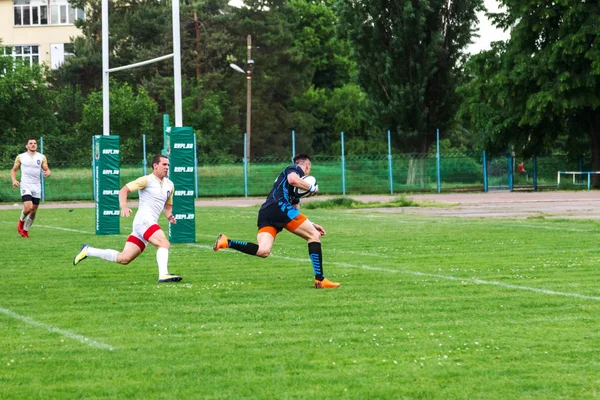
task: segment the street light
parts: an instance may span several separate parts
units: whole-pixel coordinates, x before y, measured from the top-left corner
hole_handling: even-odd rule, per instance
[[[251,35],[247,35],[247,56],[246,71],[237,65],[232,63],[230,66],[233,69],[238,72],[246,74],[247,82],[247,103],[246,126],[247,139],[246,148],[246,156],[248,160],[250,159],[251,137],[251,84],[254,62],[251,57],[251,53],[252,41]]]

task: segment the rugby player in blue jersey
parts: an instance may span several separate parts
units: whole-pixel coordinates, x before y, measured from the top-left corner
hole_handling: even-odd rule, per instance
[[[259,212],[257,225],[258,227],[257,244],[243,241],[229,239],[226,235],[220,233],[213,247],[214,252],[220,249],[230,248],[247,254],[265,258],[269,256],[277,234],[285,229],[304,239],[308,242],[308,251],[312,264],[315,278],[314,282],[315,288],[337,288],[340,284],[329,280],[323,276],[321,237],[327,233],[321,226],[310,221],[299,209],[300,197],[296,194],[295,187],[309,192],[308,196],[316,195],[319,185],[312,185],[301,178],[310,174],[311,166],[311,161],[309,156],[305,154],[297,154],[293,160],[294,164],[287,167],[278,176],[266,200],[262,205]]]

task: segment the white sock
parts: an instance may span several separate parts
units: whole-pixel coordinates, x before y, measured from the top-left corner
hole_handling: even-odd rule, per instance
[[[158,264],[159,273],[159,277],[163,276],[168,274],[168,267],[169,249],[165,248],[158,248],[157,251],[156,255],[156,259]]]
[[[87,256],[100,258],[111,262],[117,262],[117,259],[118,251],[111,249],[101,249],[95,248],[88,246],[87,252]]]
[[[33,223],[33,221],[28,215],[24,221],[24,230],[27,231],[28,231],[30,227]]]
[[[20,220],[20,221],[24,221],[25,219],[25,217],[23,211],[21,211]]]

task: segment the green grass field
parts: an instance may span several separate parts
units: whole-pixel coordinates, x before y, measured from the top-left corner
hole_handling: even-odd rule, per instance
[[[197,243],[173,245],[170,255],[170,270],[185,277],[179,284],[158,284],[154,248],[149,249],[128,267],[88,258],[75,268],[70,262],[82,242],[121,250],[132,220],[122,220],[121,236],[95,236],[93,209],[46,209],[42,206],[27,241],[15,233],[19,210],[0,211],[0,262],[3,274],[0,283],[0,399],[439,399],[591,399],[600,397],[600,263],[598,222],[587,220],[438,219],[369,210],[306,210],[308,217],[324,226],[328,233],[323,240],[325,275],[343,285],[336,290],[314,290],[306,242],[284,231],[278,238],[272,256],[265,260],[228,250],[216,253],[210,248],[217,234],[223,232],[233,239],[254,240],[257,208],[197,208]]]

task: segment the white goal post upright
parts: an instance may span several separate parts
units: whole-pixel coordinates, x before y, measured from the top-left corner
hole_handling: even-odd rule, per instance
[[[173,49],[173,54],[158,57],[150,60],[111,69],[109,67],[109,19],[108,0],[102,0],[102,67],[103,75],[102,79],[103,85],[103,135],[110,135],[109,73],[132,68],[160,61],[168,58],[173,57],[174,71],[174,91],[175,127],[182,127],[182,103],[181,80],[181,62],[180,39],[180,17],[179,0],[172,0]]]

